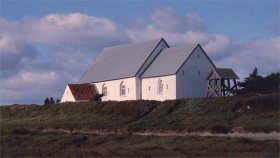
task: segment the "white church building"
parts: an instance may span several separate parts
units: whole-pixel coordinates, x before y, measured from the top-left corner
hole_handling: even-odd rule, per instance
[[[99,94],[104,94],[102,101],[142,100],[160,100],[158,101],[186,98],[206,97],[207,85],[207,80],[206,78],[209,73],[215,66],[211,60],[199,44],[184,45],[175,47],[170,47],[165,40],[163,38],[153,40],[105,48],[84,74],[79,81],[78,84],[93,84]],[[63,100],[67,101],[67,96],[63,96]]]

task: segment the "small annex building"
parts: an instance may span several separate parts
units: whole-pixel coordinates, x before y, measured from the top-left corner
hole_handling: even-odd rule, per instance
[[[78,102],[87,101],[91,99],[97,94],[98,94],[96,89],[94,85],[90,84],[68,84],[65,89],[64,93],[62,97],[61,102]]]
[[[203,49],[200,44],[190,44],[174,47],[170,47],[164,39],[162,38],[148,41],[104,48],[102,52],[90,66],[79,80],[78,84],[91,84],[96,88],[96,92],[103,94],[102,101],[107,101],[112,100],[116,101],[131,100],[167,100],[185,98],[191,98],[206,97],[207,87],[207,74],[214,68],[216,68],[214,64]],[[67,95],[67,90],[71,89],[68,84],[63,96]],[[63,98],[61,102],[65,101]]]
[[[208,74],[206,79],[208,80],[207,89],[207,96],[208,98],[213,97],[224,97],[232,95],[236,95],[235,92],[237,89],[237,84],[236,80],[239,79],[239,78],[233,70],[229,68],[213,68]]]

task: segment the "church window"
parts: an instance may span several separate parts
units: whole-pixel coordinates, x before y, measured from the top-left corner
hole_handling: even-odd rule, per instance
[[[125,96],[126,94],[126,87],[123,81],[122,81],[120,85],[120,96]]]
[[[162,94],[163,90],[163,83],[161,79],[159,79],[158,82],[158,94]]]
[[[107,85],[106,87],[105,82],[102,87],[102,94],[105,96],[107,96],[108,92],[107,89]]]

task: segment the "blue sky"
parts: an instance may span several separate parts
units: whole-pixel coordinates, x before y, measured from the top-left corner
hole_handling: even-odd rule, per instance
[[[232,67],[243,80],[257,65],[260,74],[265,75],[279,71],[279,44],[279,6],[280,1],[276,0],[244,1],[217,1],[211,0],[189,1],[185,0],[177,1],[126,1],[88,1],[22,0],[0,0],[1,24],[0,37],[1,67],[0,104],[26,103],[33,103],[42,104],[45,97],[60,98],[67,83],[75,83],[104,47],[109,46],[147,40],[162,37],[172,46],[191,43],[200,43],[213,61],[219,67]]]

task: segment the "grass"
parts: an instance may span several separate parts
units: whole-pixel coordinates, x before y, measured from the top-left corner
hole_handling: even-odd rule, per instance
[[[279,157],[279,141],[258,141],[241,138],[224,138],[202,137],[195,136],[177,137],[140,136],[130,135],[95,135],[77,134],[71,135],[62,133],[52,132],[47,133],[33,132],[26,134],[15,134],[9,130],[1,132],[1,157],[69,157],[90,157],[94,156],[109,157],[115,156],[122,157],[155,157],[173,157],[177,156],[192,157],[227,156],[234,157]]]
[[[106,129],[131,128],[138,128],[143,129],[150,128],[159,129],[157,128],[171,129],[175,128],[179,129],[183,129],[187,128],[192,131],[205,131],[210,130],[214,127],[221,126],[229,131],[233,129],[242,127],[244,130],[254,132],[261,132],[279,131],[280,127],[279,120],[279,94],[269,94],[271,95],[246,97],[235,97],[208,99],[192,99],[170,100],[162,102],[156,101],[134,101],[114,102],[114,101],[95,103],[91,102],[55,104],[46,106],[32,105],[22,105],[0,106],[0,120],[1,128],[6,129],[23,128],[58,127],[75,128],[86,127]]]
[[[240,129],[249,132],[264,132],[279,131],[280,127],[279,120],[279,94],[271,94],[262,96],[217,98],[211,99],[192,99],[170,100],[162,102],[156,101],[132,101],[116,102],[112,101],[95,103],[91,102],[73,103],[65,103],[42,106],[36,105],[22,105],[0,106],[0,141],[1,145],[0,152],[0,157],[90,157],[96,156],[108,157],[115,156],[122,157],[127,156],[148,157],[221,157],[280,157],[279,141],[273,140],[258,141],[242,138],[210,137],[188,136],[182,137],[170,136],[166,137],[154,136],[139,136],[127,134],[119,135],[70,134],[55,132],[43,132],[40,130],[34,131],[25,129],[37,128],[41,129],[46,128],[83,128],[106,129],[123,129],[140,130],[150,129],[154,131],[161,129],[166,129],[177,130],[188,129],[188,131],[211,131],[224,133],[234,129]]]

